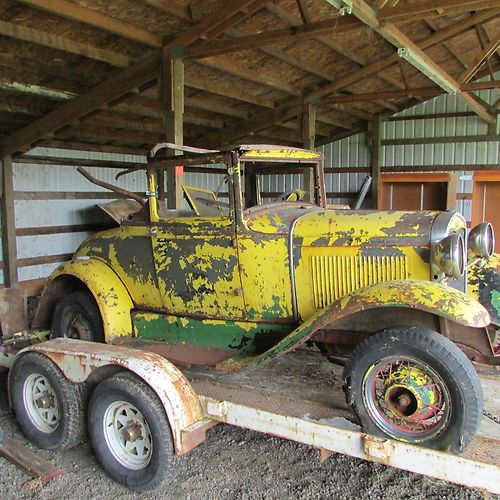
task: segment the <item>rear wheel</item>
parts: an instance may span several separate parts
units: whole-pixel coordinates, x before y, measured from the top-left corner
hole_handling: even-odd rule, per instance
[[[370,337],[356,347],[344,370],[346,400],[358,416],[364,429],[368,432],[415,444],[419,444],[436,449],[457,452],[463,451],[477,431],[482,415],[483,399],[481,386],[473,365],[457,346],[437,332],[419,327],[397,327],[384,330]]]
[[[104,334],[102,321],[99,309],[93,297],[87,292],[77,291],[64,296],[57,302],[52,319],[52,338],[58,337],[99,342],[104,342]]]
[[[14,364],[9,375],[9,389],[12,406],[18,422],[24,434],[37,446],[45,449],[60,450],[69,449],[83,440],[84,436],[84,407],[85,391],[83,385],[71,383],[51,360],[38,353],[28,353],[23,355]]]
[[[132,489],[140,491],[150,490],[155,487],[173,472],[174,454],[170,426],[163,406],[153,390],[146,384],[130,373],[120,373],[100,383],[91,396],[88,415],[89,423],[89,437],[96,456],[104,469],[114,480]]]

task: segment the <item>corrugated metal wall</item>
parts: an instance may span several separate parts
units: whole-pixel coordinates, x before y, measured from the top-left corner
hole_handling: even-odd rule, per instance
[[[390,166],[436,165],[451,164],[464,164],[464,170],[460,172],[459,193],[470,193],[472,189],[471,173],[465,168],[469,164],[497,164],[500,160],[500,142],[483,142],[390,146],[382,147],[382,165]],[[17,199],[15,203],[17,228],[73,225],[103,222],[106,216],[94,205],[110,201],[105,199],[59,199],[51,200]],[[75,167],[14,163],[14,184],[17,198],[29,198],[28,192],[52,192],[62,193],[108,192],[92,184],[75,171]],[[469,135],[483,135],[488,133],[487,125],[476,117],[465,117],[383,122],[382,139],[406,139]],[[84,232],[17,237],[19,259],[50,255],[56,255],[73,252],[89,234]],[[362,133],[319,148],[324,155],[326,167],[370,167],[370,153],[366,143],[366,134]],[[398,115],[409,116],[466,111],[465,107],[457,97],[447,95],[439,97],[407,110]],[[88,170],[95,176],[103,180],[117,184],[131,191],[141,192],[145,190],[144,172],[138,172],[122,177],[117,183],[114,178],[119,169],[97,168],[89,166]],[[142,162],[145,158],[128,155],[65,151],[36,148],[32,154],[71,157],[88,159],[90,165],[93,159],[102,160]],[[326,192],[358,192],[366,175],[362,173],[333,174],[326,174]],[[263,176],[262,191],[283,192],[298,187],[298,175]],[[225,192],[225,186],[221,187],[222,176],[211,174],[186,173],[186,184]],[[26,266],[19,270],[19,280],[29,280],[47,276],[58,264]],[[500,98],[500,90],[479,92],[481,98],[492,105]],[[470,215],[470,200],[460,200],[458,209],[469,219]],[[352,204],[352,198],[330,198],[329,203]],[[497,119],[496,134],[500,133],[500,124]]]
[[[16,225],[17,229],[38,227],[78,225],[107,222],[111,220],[95,205],[110,202],[107,197],[91,199],[15,199]],[[109,191],[94,185],[77,172],[74,166],[14,163],[14,188],[17,198],[29,198],[31,193],[45,192],[56,198],[63,197],[65,193],[109,193]],[[121,169],[90,166],[93,160],[144,162],[144,158],[139,156],[81,152],[41,148],[35,148],[30,154],[55,157],[89,159],[89,166],[84,168],[97,178],[135,192],[146,192],[146,177],[143,171],[135,172],[115,180],[115,176]],[[50,255],[58,255],[73,252],[91,233],[85,232],[67,233],[30,236],[17,236],[18,259],[22,259]],[[185,173],[186,184],[214,190],[221,189],[222,175],[211,174]],[[19,268],[19,277],[21,281],[36,279],[48,276],[59,264],[56,263]]]
[[[464,165],[464,170],[457,172],[458,180],[457,193],[472,193],[472,172],[466,170],[467,165],[488,164],[500,164],[500,140],[492,141],[464,142],[432,144],[388,145],[382,147],[381,165],[388,167],[399,166],[435,166],[438,173],[440,165]],[[381,140],[472,136],[480,136],[490,134],[487,123],[475,116],[391,121],[382,122]],[[366,134],[362,133],[318,148],[325,156],[325,165],[333,167],[366,167],[370,165],[370,153],[366,141]],[[408,109],[394,116],[412,116],[462,112],[469,111],[463,102],[457,96],[443,95]],[[327,174],[327,191],[339,191],[358,192],[366,174]],[[475,93],[484,101],[493,105],[500,99],[500,88]],[[457,209],[470,221],[470,200],[458,200]],[[496,127],[494,133],[498,136],[500,132],[500,120],[497,119]],[[335,199],[333,203],[348,203],[349,199]]]
[[[326,145],[317,149],[325,156],[325,167],[369,167],[371,155],[367,143],[367,133],[360,133]],[[345,173],[339,174],[327,173],[325,176],[326,192],[358,192],[367,174],[361,173]],[[334,198],[327,200],[333,204],[344,204],[348,205],[353,202],[352,198]]]

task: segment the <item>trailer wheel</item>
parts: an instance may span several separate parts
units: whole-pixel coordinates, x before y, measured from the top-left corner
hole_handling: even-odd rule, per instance
[[[52,319],[52,338],[65,338],[99,342],[104,342],[104,333],[101,315],[98,307],[93,297],[88,292],[76,291],[68,294],[64,296],[57,302]]]
[[[85,431],[84,418],[84,409],[85,389],[84,385],[71,383],[50,359],[38,353],[27,353],[14,363],[9,375],[9,388],[12,405],[17,420],[23,432],[32,443],[41,448],[55,450],[63,450],[71,448],[83,440]]]
[[[462,452],[476,433],[482,417],[483,395],[479,379],[471,362],[455,344],[435,331],[418,327],[396,327],[384,330],[370,337],[356,347],[344,370],[344,387],[347,402],[357,415],[366,432],[445,451]]]
[[[174,452],[170,426],[163,406],[153,390],[131,373],[120,373],[100,383],[91,396],[88,416],[90,441],[97,458],[105,470],[113,479],[129,488],[139,491],[146,491],[155,487],[173,472]]]

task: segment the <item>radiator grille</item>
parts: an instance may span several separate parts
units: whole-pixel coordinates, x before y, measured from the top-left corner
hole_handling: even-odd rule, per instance
[[[311,267],[314,304],[317,309],[321,309],[339,298],[352,291],[382,281],[408,279],[407,260],[406,256],[378,256],[374,257],[354,256],[311,256]]]

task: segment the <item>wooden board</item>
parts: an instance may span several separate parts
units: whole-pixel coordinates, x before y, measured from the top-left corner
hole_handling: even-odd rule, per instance
[[[0,455],[7,459],[21,469],[35,478],[40,480],[43,485],[54,479],[62,475],[63,471],[53,465],[45,459],[10,437],[4,437],[0,445]]]

